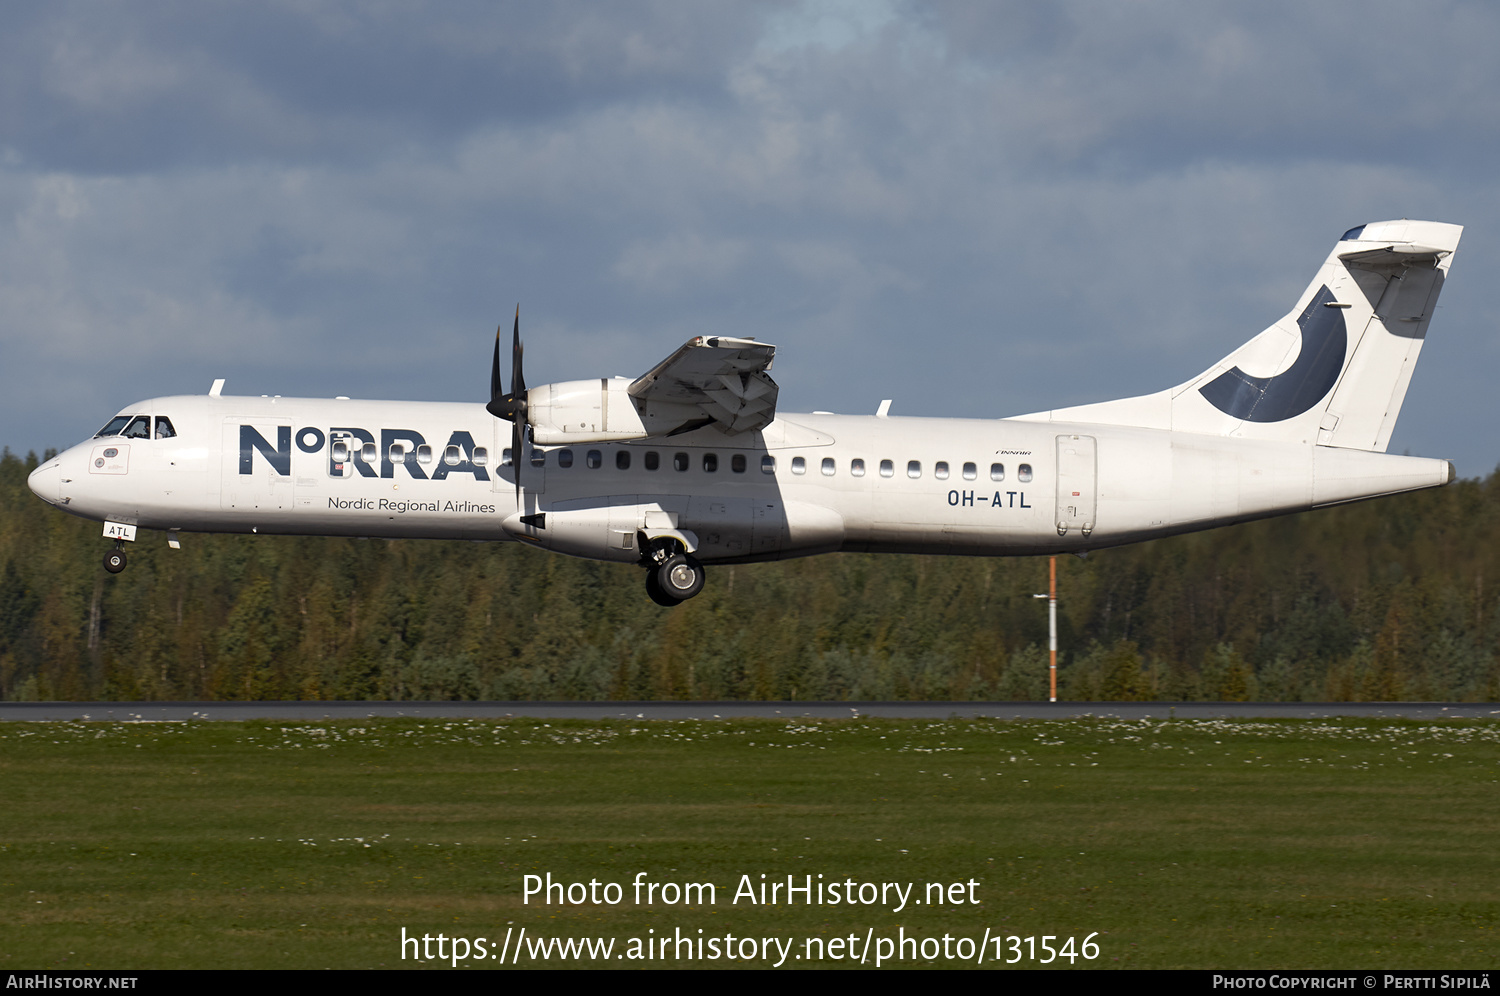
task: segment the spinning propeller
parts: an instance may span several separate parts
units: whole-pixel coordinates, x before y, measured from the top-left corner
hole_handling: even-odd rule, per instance
[[[500,337],[503,326],[497,328],[496,340],[492,363],[491,400],[485,407],[494,416],[512,422],[512,466],[518,504],[521,490],[520,469],[523,462],[522,448],[527,417],[527,395],[522,368],[523,347],[519,335],[519,306],[517,306],[513,335],[511,392],[503,394],[500,367]]]

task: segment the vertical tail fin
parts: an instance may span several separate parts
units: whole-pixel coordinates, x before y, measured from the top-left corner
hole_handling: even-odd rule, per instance
[[[1363,225],[1344,234],[1291,312],[1198,377],[1164,393],[1051,412],[1051,419],[1151,426],[1187,432],[1261,439],[1314,440],[1322,445],[1385,452],[1462,229],[1454,224],[1402,220]]]

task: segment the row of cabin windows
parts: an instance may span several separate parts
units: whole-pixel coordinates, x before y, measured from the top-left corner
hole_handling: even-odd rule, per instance
[[[642,462],[647,471],[658,471],[661,467],[661,455],[657,450],[644,451]],[[691,468],[692,459],[687,452],[672,453],[672,468],[683,473]],[[572,468],[575,454],[570,448],[553,451],[558,468]],[[615,468],[628,471],[632,463],[632,450],[623,448],[615,451]],[[719,470],[719,456],[714,453],[704,453],[701,458],[701,470],[711,473]],[[603,453],[598,450],[588,450],[585,456],[585,466],[590,469],[598,469],[603,466]],[[730,470],[734,473],[746,473],[747,467],[745,454],[736,453],[730,457]],[[1006,469],[1004,463],[992,463],[989,467],[989,479],[998,482],[1006,480]],[[866,461],[861,458],[850,459],[849,472],[854,478],[866,475]],[[1027,484],[1034,478],[1031,464],[1023,463],[1016,468],[1018,482]],[[939,460],[933,467],[934,478],[945,480],[951,476],[950,463]],[[961,471],[962,479],[972,481],[978,478],[978,465],[973,462],[964,462]],[[907,462],[906,475],[915,480],[923,476],[922,461],[912,460]],[[822,476],[835,476],[838,470],[835,458],[825,457],[821,461]],[[890,478],[895,476],[895,461],[888,459],[879,461],[879,476]],[[776,457],[763,454],[760,463],[761,473],[774,474],[776,470]],[[806,458],[798,455],[791,460],[791,473],[802,476],[807,470]],[[533,466],[546,466],[547,451],[533,450],[530,461]],[[507,447],[502,453],[501,466],[510,466],[513,452]],[[483,450],[476,450],[476,464],[478,456]]]
[[[916,479],[923,477],[922,461],[911,460],[906,463],[906,477]],[[950,464],[946,461],[937,461],[933,468],[934,478],[945,480],[951,476]],[[992,463],[989,468],[989,479],[997,482],[1005,480],[1006,470],[1004,463]],[[849,471],[852,477],[863,477],[866,473],[866,463],[862,458],[851,459]],[[1022,483],[1029,483],[1034,476],[1031,464],[1024,463],[1017,466],[1017,479]],[[820,470],[823,476],[834,476],[837,472],[837,464],[833,458],[826,457],[821,460]],[[975,462],[964,462],[961,472],[963,479],[972,481],[978,479],[978,468]],[[895,476],[895,461],[888,459],[879,461],[879,476],[890,478]],[[807,472],[806,458],[798,456],[791,459],[791,473],[801,475]]]
[[[334,464],[342,464],[351,460],[374,464],[380,460],[378,446],[372,442],[365,443],[357,448],[352,448],[347,440],[335,440],[332,445],[331,457]],[[433,447],[426,444],[419,445],[413,450],[408,450],[404,444],[394,442],[389,448],[387,456],[391,463],[401,464],[413,459],[420,465],[431,465],[435,458]],[[462,449],[456,445],[448,445],[443,449],[442,460],[448,466],[456,466],[464,460]],[[477,466],[486,466],[488,462],[488,450],[483,447],[476,447],[472,454],[472,463]]]
[[[657,450],[643,451],[642,464],[647,471],[658,471],[661,467],[661,455]],[[672,468],[683,473],[691,468],[693,458],[686,452],[672,453]],[[622,448],[615,451],[614,464],[617,469],[628,470],[632,464],[632,450]],[[574,465],[574,452],[565,448],[552,452],[559,468],[567,469]],[[715,453],[703,453],[701,459],[701,470],[712,473],[719,471],[719,456]],[[588,450],[585,455],[585,466],[590,469],[600,469],[603,465],[604,459],[601,450]],[[734,473],[746,473],[747,461],[744,454],[737,453],[730,456],[729,469]],[[539,467],[546,465],[548,451],[533,450],[530,459],[531,465]],[[510,447],[503,450],[501,466],[509,466],[513,460]],[[770,469],[765,472],[774,472],[774,458],[767,458],[772,461]]]
[[[378,446],[370,441],[355,449],[345,440],[335,440],[332,449],[332,461],[338,465],[353,459],[372,464],[380,460]],[[434,461],[434,449],[425,443],[410,451],[401,443],[392,443],[387,455],[391,463],[402,464],[414,457],[417,464],[428,465]],[[463,461],[463,453],[458,445],[448,445],[443,452],[443,463],[454,467]],[[552,451],[559,468],[567,469],[574,465],[574,453],[570,448]],[[691,468],[691,458],[685,451],[672,454],[673,469],[684,472]],[[642,463],[647,471],[660,470],[661,460],[658,451],[645,451]],[[622,470],[629,469],[632,462],[632,451],[620,448],[615,454],[615,467]],[[744,473],[748,467],[745,454],[732,454],[729,467],[733,473]],[[603,456],[600,450],[588,450],[585,459],[586,466],[592,470],[603,466]],[[719,459],[716,453],[707,453],[702,456],[702,470],[715,473],[719,468]],[[533,449],[529,461],[534,467],[546,466],[548,451]],[[477,466],[487,466],[488,456],[486,448],[478,447],[473,450],[472,461]],[[511,466],[513,458],[512,449],[508,447],[502,450],[501,466]],[[773,474],[775,467],[774,457],[765,457],[762,466],[764,472]]]

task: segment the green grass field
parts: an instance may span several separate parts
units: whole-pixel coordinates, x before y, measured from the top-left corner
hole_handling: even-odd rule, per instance
[[[775,938],[788,945],[785,964],[840,966],[885,950],[887,967],[1001,964],[1019,949],[1026,968],[1073,938],[1061,967],[1494,968],[1500,951],[1496,831],[1500,826],[1500,727],[1493,723],[1332,721],[858,721],[831,722],[366,721],[357,723],[11,724],[0,727],[0,898],[6,909],[0,968],[451,967],[452,938],[465,938],[468,970],[510,964],[519,945],[560,937],[614,939],[609,958],[520,956],[519,965],[763,967],[782,956],[742,958],[744,939]],[[764,882],[911,884],[910,900],[832,905],[734,902],[743,875],[757,888]],[[526,874],[568,883],[599,882],[589,903],[522,902]],[[714,900],[662,902],[667,884],[714,883]],[[658,885],[654,903],[635,903],[633,883]],[[400,940],[428,935],[428,961]],[[664,958],[646,943],[674,938]],[[1098,957],[1077,956],[1090,935]]]

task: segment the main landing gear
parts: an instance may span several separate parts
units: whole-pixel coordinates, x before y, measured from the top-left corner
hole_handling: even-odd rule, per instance
[[[673,607],[696,595],[702,590],[705,579],[705,571],[702,564],[675,545],[656,547],[645,560],[647,594],[654,602],[665,607]]]
[[[112,574],[117,574],[123,571],[127,565],[126,556],[122,545],[117,539],[115,547],[108,551],[103,558],[103,565],[106,571]]]

